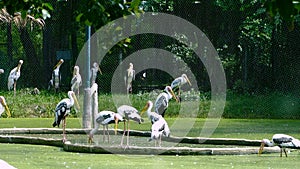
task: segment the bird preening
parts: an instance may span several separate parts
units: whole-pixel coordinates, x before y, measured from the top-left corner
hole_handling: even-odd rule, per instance
[[[280,157],[282,157],[282,152],[284,152],[286,157],[287,157],[286,147],[287,148],[291,148],[291,149],[295,148],[299,149],[300,147],[300,141],[291,136],[284,134],[274,134],[271,141],[267,139],[263,139],[261,143],[261,145],[258,152],[258,155],[262,154],[263,150],[265,146],[271,147],[276,146],[280,147]]]
[[[58,126],[59,127],[62,120],[63,122],[63,142],[67,141],[66,140],[65,127],[66,129],[66,118],[70,113],[71,109],[75,104],[75,111],[79,111],[80,109],[80,107],[78,101],[74,92],[73,91],[69,91],[68,94],[68,98],[62,99],[57,105],[55,109],[55,118],[54,122],[52,126],[54,127]]]

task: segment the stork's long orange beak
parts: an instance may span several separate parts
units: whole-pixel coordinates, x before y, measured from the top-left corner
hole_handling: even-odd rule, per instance
[[[6,113],[8,118],[11,117],[11,114],[9,109],[7,105],[3,106],[5,107]]]
[[[117,135],[118,123],[118,118],[115,117],[115,128],[114,126],[115,135]]]
[[[186,79],[189,85],[192,86],[190,81],[188,77],[186,75]]]
[[[63,63],[65,61],[62,59],[60,59],[58,63],[54,66],[54,70],[55,69]]]
[[[102,72],[99,66],[98,69],[98,70],[101,75],[102,75]]]
[[[176,101],[176,102],[180,102],[179,101],[172,89],[170,90],[171,94]]]
[[[144,112],[148,109],[148,104],[146,104],[144,108],[141,110],[140,115],[141,116],[142,116]]]
[[[263,142],[262,142],[258,152],[258,155],[261,155],[263,151],[265,143]]]

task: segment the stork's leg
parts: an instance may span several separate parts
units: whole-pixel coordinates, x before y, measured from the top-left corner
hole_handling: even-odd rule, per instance
[[[129,130],[130,132],[129,125],[130,121],[128,119],[127,126],[127,146],[129,146]]]
[[[105,125],[103,125],[103,142],[105,142]]]
[[[124,119],[124,127],[123,134],[121,140],[121,144],[119,145],[123,146],[123,141],[125,134],[125,127],[126,123]]]
[[[285,154],[286,158],[287,157],[287,153],[285,147],[283,150]]]
[[[107,124],[106,128],[108,140],[108,144],[110,141],[110,135],[108,130],[108,126]]]
[[[280,157],[282,157],[282,148],[280,148]]]
[[[17,81],[15,79],[14,81],[14,96],[16,96],[16,85]]]
[[[159,139],[159,147],[161,147],[162,138],[162,134],[160,134]]]
[[[67,139],[66,138],[66,134],[65,130],[66,126],[66,119],[64,116],[63,121],[63,141],[64,143]]]

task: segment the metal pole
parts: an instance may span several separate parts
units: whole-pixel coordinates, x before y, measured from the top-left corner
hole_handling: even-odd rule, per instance
[[[85,71],[85,75],[86,79],[84,93],[84,107],[82,123],[83,124],[83,128],[91,128],[91,121],[92,119],[91,114],[92,116],[91,109],[91,103],[90,78],[90,58],[91,50],[90,52],[91,46],[90,42],[91,32],[91,26],[87,26],[86,29],[86,36],[87,50],[86,57],[85,61],[86,61],[85,67],[86,67]]]

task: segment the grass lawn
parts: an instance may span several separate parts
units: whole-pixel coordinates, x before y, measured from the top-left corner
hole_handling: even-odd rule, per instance
[[[126,155],[104,154],[89,154],[64,152],[58,147],[31,145],[10,144],[0,143],[0,159],[4,160],[16,167],[21,169],[42,168],[145,168],[185,168],[274,168],[294,168],[300,164],[299,157],[299,150],[291,151],[287,158],[280,158],[278,154],[264,154],[260,156],[254,155],[199,156],[176,156],[154,155]],[[211,137],[234,138],[257,139],[267,138],[271,139],[272,135],[276,133],[283,133],[291,135],[297,138],[300,138],[299,126],[300,120],[278,120],[256,119],[246,120],[248,119],[222,119]],[[50,128],[53,121],[53,118],[0,118],[0,128]],[[187,135],[196,137],[200,135],[205,119],[197,119]],[[80,128],[81,119],[76,118],[67,118],[67,128]],[[140,125],[132,123],[132,129],[141,130],[150,130],[150,124],[147,120],[145,123]],[[177,130],[185,126],[173,126],[175,130],[170,129],[173,134],[178,134]],[[174,125],[176,119],[168,118],[167,120],[170,126]],[[123,128],[122,124],[120,124],[119,128]]]

